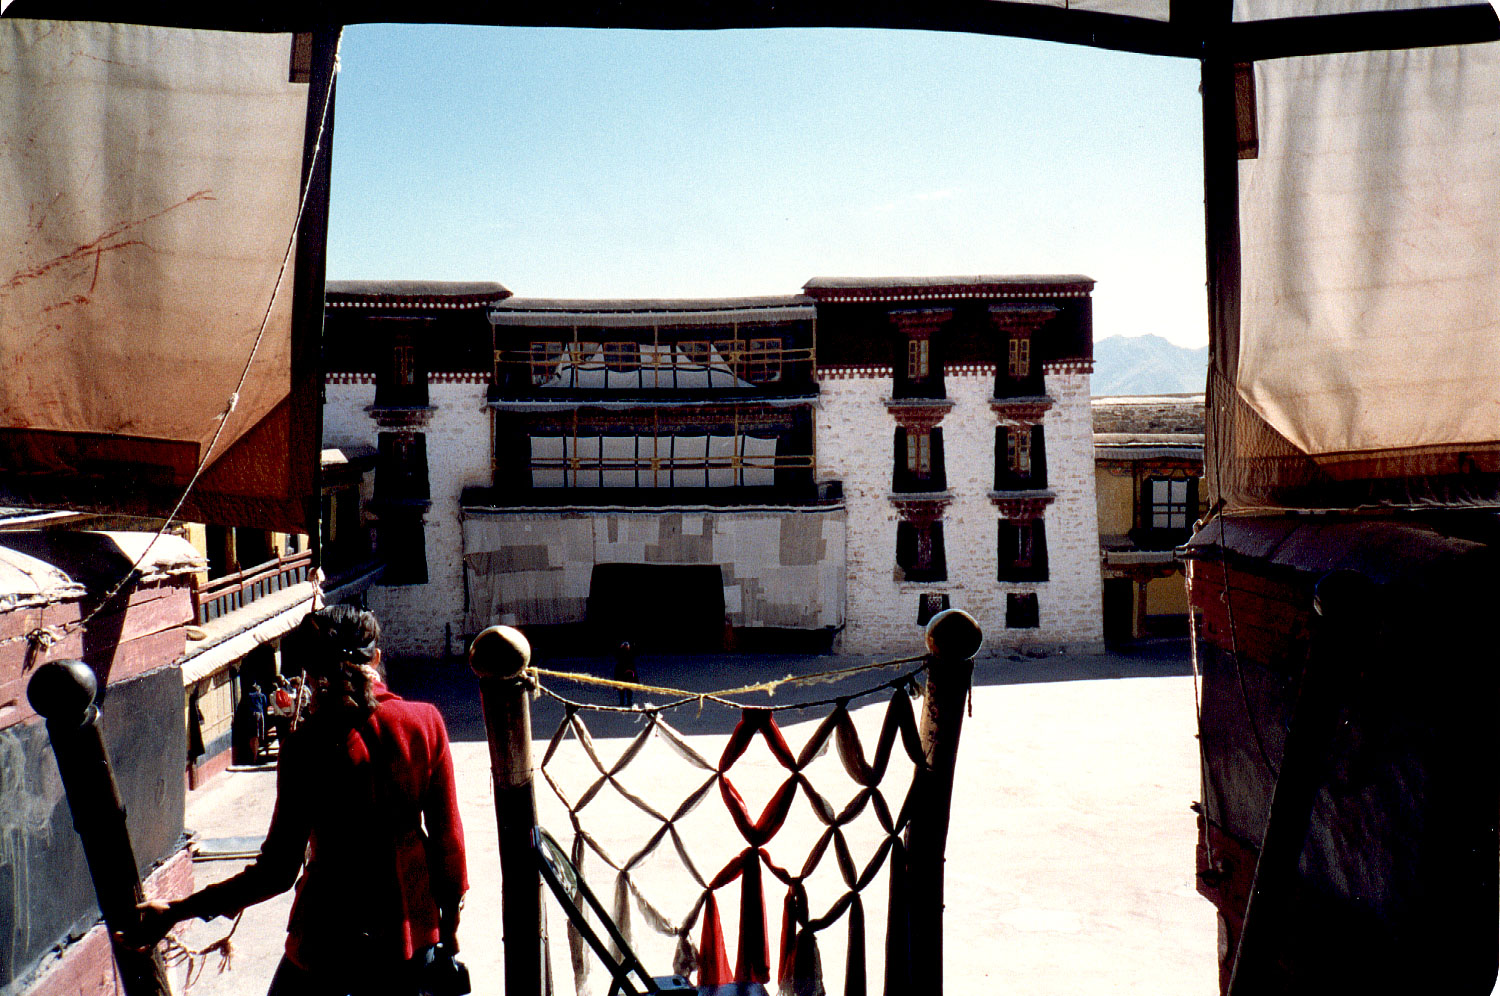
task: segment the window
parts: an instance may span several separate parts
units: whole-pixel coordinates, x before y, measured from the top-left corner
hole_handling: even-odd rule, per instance
[[[385,563],[385,569],[377,583],[386,586],[426,584],[428,580],[424,522],[420,511],[413,509],[392,509],[382,512],[377,527],[378,554]]]
[[[941,522],[921,523],[902,521],[897,525],[897,565],[901,574],[901,580],[912,582],[946,581],[946,564]]]
[[[530,373],[533,386],[545,385],[556,377],[563,350],[561,342],[532,342],[530,346]]]
[[[778,437],[772,436],[703,434],[698,432],[681,431],[652,436],[618,432],[569,435],[534,435],[529,438],[529,477],[532,488],[698,488],[773,487],[778,473],[790,460],[778,456]]]
[[[1006,603],[1006,628],[1011,629],[1034,628],[1039,627],[1039,611],[1038,596],[1034,593],[1008,593]]]
[[[708,367],[710,355],[710,344],[706,341],[695,340],[693,341],[684,341],[679,344],[678,349],[685,363],[697,367]]]
[[[919,595],[917,621],[917,626],[924,626],[936,615],[950,608],[950,596],[945,593],[923,593]]]
[[[633,341],[613,341],[604,344],[604,360],[607,371],[618,373],[634,373],[640,369],[640,351],[639,344]]]
[[[376,407],[399,408],[423,408],[428,404],[426,375],[420,364],[421,360],[414,337],[408,332],[387,332],[388,337],[375,348],[387,350],[377,371],[376,388],[374,403]]]
[[[782,355],[782,340],[778,338],[750,339],[750,352],[746,370],[745,379],[753,383],[765,383],[777,381],[781,378]]]
[[[396,386],[401,387],[412,386],[415,382],[415,348],[404,336],[396,340],[392,352],[392,383]]]
[[[1020,521],[1002,519],[999,523],[998,534],[998,580],[1013,582],[1040,582],[1048,580],[1048,562],[1044,523],[1041,519]]]
[[[1009,340],[1007,370],[1008,376],[1014,379],[1024,379],[1029,377],[1031,372],[1031,344],[1029,336],[1013,335]]]
[[[913,338],[908,345],[908,351],[907,378],[914,381],[925,380],[930,374],[930,340],[926,338]]]
[[[893,469],[893,490],[897,492],[938,492],[947,488],[944,461],[942,428],[922,430],[899,427],[895,430],[895,461]]]
[[[1031,435],[1025,428],[1013,427],[1006,432],[1007,446],[1007,468],[1013,477],[1019,479],[1030,479],[1032,472],[1032,460]]]
[[[714,348],[719,357],[715,364],[716,368],[726,368],[736,377],[740,377],[743,358],[741,343],[737,340],[720,340],[714,342]]]
[[[378,434],[378,455],[376,468],[375,491],[377,499],[389,501],[424,500],[430,498],[425,441],[425,433],[383,432]]]
[[[929,480],[931,476],[931,434],[925,432],[909,432],[907,436],[907,470],[909,475],[916,480]]]
[[[1187,530],[1195,516],[1190,513],[1190,481],[1159,478],[1151,478],[1147,480],[1148,528],[1166,530]]]
[[[602,346],[597,342],[577,341],[568,344],[569,358],[570,365],[578,369],[596,369]]]
[[[995,487],[996,491],[1017,490],[1038,490],[1046,487],[1045,437],[1043,427],[1037,426],[1002,426],[996,428],[996,462]]]

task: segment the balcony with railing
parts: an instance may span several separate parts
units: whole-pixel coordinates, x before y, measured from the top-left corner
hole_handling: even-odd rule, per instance
[[[767,336],[746,339],[722,338],[679,339],[672,341],[607,340],[603,341],[535,340],[497,354],[495,401],[503,408],[506,401],[546,398],[560,401],[671,397],[686,401],[813,394],[814,348],[788,336]]]
[[[278,557],[224,576],[193,585],[192,598],[195,617],[199,625],[205,625],[238,610],[307,581],[312,563],[312,552],[308,550]]]
[[[542,401],[558,404],[585,402],[706,402],[815,395],[814,307],[803,297],[690,300],[604,301],[508,300],[490,312],[495,331],[495,373],[491,401],[499,408]]]

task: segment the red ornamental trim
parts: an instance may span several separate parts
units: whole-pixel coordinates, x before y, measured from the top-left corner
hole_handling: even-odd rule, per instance
[[[1043,420],[1045,412],[1052,406],[1053,400],[1049,397],[1043,400],[1027,399],[991,399],[989,403],[992,410],[998,418],[1023,423],[1039,423]]]
[[[1013,520],[1033,520],[1042,518],[1046,509],[1055,499],[1055,495],[1030,495],[1023,497],[1010,497],[992,493],[991,501],[1005,518]]]
[[[929,431],[939,425],[953,406],[952,402],[942,403],[915,403],[902,399],[887,399],[886,407],[898,425],[911,431]]]
[[[941,518],[945,509],[954,499],[950,496],[935,498],[913,498],[897,495],[891,495],[890,500],[904,520],[919,525],[934,522]]]
[[[469,384],[488,385],[490,377],[487,371],[455,371],[451,372],[429,372],[429,383],[442,384]]]
[[[488,309],[494,302],[489,300],[468,302],[451,302],[408,300],[330,300],[325,303],[328,308],[379,310],[399,309],[442,310],[465,310]]]
[[[359,384],[374,384],[377,376],[373,373],[363,372],[330,372],[325,374],[324,380],[325,384],[336,385]]]
[[[892,378],[894,374],[893,368],[889,366],[870,365],[866,366],[852,366],[820,367],[817,372],[820,380]]]
[[[1074,359],[1070,360],[1049,361],[1043,364],[1044,374],[1074,374],[1079,373],[1092,374],[1094,370],[1094,361],[1090,359]]]

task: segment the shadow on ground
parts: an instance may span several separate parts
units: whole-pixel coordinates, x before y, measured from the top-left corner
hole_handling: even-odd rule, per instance
[[[983,659],[976,665],[975,684],[982,685],[1178,676],[1191,673],[1189,642],[1185,638],[1153,641],[1098,655],[1015,656]],[[795,655],[646,655],[637,660],[641,682],[704,693],[792,676],[804,676],[883,660],[873,656]],[[477,742],[486,738],[476,678],[462,659],[394,658],[389,665],[389,686],[401,696],[436,703],[443,713],[453,740]],[[916,666],[909,664],[857,673],[850,677],[812,684],[783,687],[771,697],[758,693],[740,697],[742,704],[774,706],[789,702],[812,702],[857,695],[902,675]],[[702,708],[695,702],[674,709],[667,720],[676,728],[690,734],[728,734],[739,719],[737,710],[707,701]],[[638,732],[643,719],[636,714],[590,711],[585,722],[594,737],[629,737]],[[589,705],[616,705],[616,690],[552,677],[544,685],[566,698]],[[535,661],[537,666],[548,670],[608,678],[612,673],[613,660],[603,657],[571,657]],[[549,739],[565,716],[564,706],[544,695],[532,702],[533,737]],[[649,693],[636,695],[636,704],[652,704],[671,700],[669,696]],[[807,715],[794,709],[790,723]],[[889,689],[872,697],[890,696]]]

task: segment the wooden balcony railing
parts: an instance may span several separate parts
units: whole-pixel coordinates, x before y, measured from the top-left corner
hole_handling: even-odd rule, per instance
[[[195,586],[193,590],[193,601],[196,620],[201,625],[248,605],[257,600],[305,581],[311,568],[312,550],[280,557]]]

